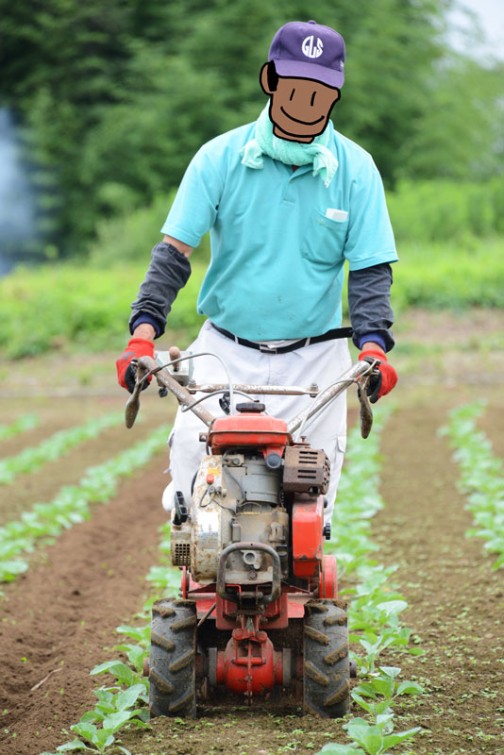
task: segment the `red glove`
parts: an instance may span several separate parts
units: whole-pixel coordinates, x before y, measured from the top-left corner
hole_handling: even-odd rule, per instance
[[[398,376],[396,370],[388,362],[385,353],[378,346],[374,349],[367,349],[361,352],[359,356],[359,360],[371,363],[375,360],[379,360],[380,364],[376,365],[379,374],[371,377],[368,384],[367,391],[371,403],[376,403],[378,399],[387,394],[394,388],[398,380]]]
[[[132,393],[134,389],[136,380],[135,372],[131,364],[132,359],[137,359],[143,356],[148,356],[154,359],[154,345],[153,341],[137,337],[133,337],[129,341],[124,352],[116,362],[117,376],[119,385]],[[150,376],[145,383],[145,388],[152,378]]]

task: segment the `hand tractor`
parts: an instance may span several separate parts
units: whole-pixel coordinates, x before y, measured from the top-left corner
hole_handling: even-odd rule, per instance
[[[203,422],[201,438],[207,448],[194,480],[190,503],[176,495],[171,527],[171,562],[181,570],[180,597],[159,600],[153,605],[150,656],[146,671],[150,680],[150,716],[196,717],[197,704],[234,696],[236,702],[289,699],[317,716],[335,718],[348,713],[351,669],[349,660],[346,604],[338,599],[336,558],[324,553],[324,496],[329,482],[329,462],[323,450],[311,448],[303,436],[293,439],[308,420],[353,383],[357,384],[361,408],[361,429],[364,436],[370,433],[372,416],[365,389],[375,366],[361,361],[352,366],[331,387],[321,392],[313,386],[195,385],[188,366],[197,355],[187,355],[174,348],[167,352],[158,352],[155,360],[144,356],[137,361],[137,385],[126,407],[126,426],[131,427],[138,411],[140,392],[151,375],[155,375],[162,395],[172,392],[182,406],[194,412]],[[268,415],[258,395],[311,394],[310,409],[288,422]],[[204,397],[194,398],[197,393],[220,396],[223,415],[215,417],[203,406]]]

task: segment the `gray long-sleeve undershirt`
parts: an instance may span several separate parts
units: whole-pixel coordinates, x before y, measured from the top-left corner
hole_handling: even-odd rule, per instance
[[[355,271],[350,271],[348,279],[348,296],[350,320],[354,332],[352,338],[355,345],[360,349],[367,335],[379,335],[384,344],[385,351],[390,351],[394,345],[394,339],[390,331],[393,321],[393,311],[390,304],[390,291],[393,280],[391,264],[383,263]]]
[[[164,334],[167,317],[179,291],[187,282],[191,273],[190,261],[172,245],[162,241],[154,247],[151,254],[151,261],[144,280],[141,285],[136,299],[131,305],[132,313],[128,324],[132,334],[136,326],[143,322],[148,322],[156,329],[156,338]]]

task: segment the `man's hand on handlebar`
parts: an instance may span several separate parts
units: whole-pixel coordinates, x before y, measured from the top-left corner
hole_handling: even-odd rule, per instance
[[[374,344],[365,344],[362,351],[359,356],[359,360],[371,363],[378,359],[379,364],[375,365],[377,370],[370,377],[367,388],[367,394],[371,403],[376,403],[378,399],[387,394],[394,388],[398,380],[398,375],[394,368],[388,361],[384,351]]]
[[[154,344],[152,340],[134,336],[129,341],[123,353],[116,362],[117,376],[119,385],[132,393],[135,387],[136,377],[135,371],[132,364],[132,360],[136,360],[144,356],[148,356],[154,359]],[[151,379],[150,375],[142,389],[146,388]]]

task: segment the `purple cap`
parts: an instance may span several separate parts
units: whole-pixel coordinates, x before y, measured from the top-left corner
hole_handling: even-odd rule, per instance
[[[304,78],[315,80],[334,88],[342,88],[344,81],[345,45],[342,36],[330,27],[318,24],[314,21],[306,22],[290,22],[281,27],[276,33],[271,44],[268,57],[269,61],[274,61],[276,69],[278,75],[283,77]]]

